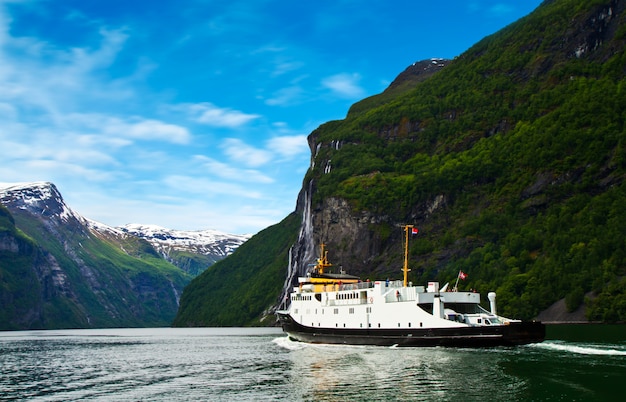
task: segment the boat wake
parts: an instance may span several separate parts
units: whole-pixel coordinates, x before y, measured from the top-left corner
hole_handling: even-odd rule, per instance
[[[528,347],[543,349],[587,355],[596,355],[619,356],[626,356],[626,345],[618,345],[610,344],[606,345],[592,344],[574,344],[556,341],[546,341],[546,342],[528,345]]]
[[[347,350],[361,349],[372,348],[377,348],[375,346],[344,344],[310,343],[291,340],[288,336],[272,339],[273,343],[282,348],[294,351],[298,350],[309,349],[313,350],[317,349],[324,350],[335,350],[335,351],[344,349]],[[393,346],[388,348],[393,348],[398,345]]]
[[[299,350],[303,349],[308,345],[306,344],[301,342],[293,341],[287,336],[283,336],[283,337],[276,338],[272,340],[273,343],[282,348],[289,350]]]

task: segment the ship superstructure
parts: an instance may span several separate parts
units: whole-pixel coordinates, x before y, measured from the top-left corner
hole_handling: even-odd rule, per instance
[[[404,280],[362,281],[357,277],[342,272],[332,273],[327,272],[332,265],[328,260],[327,251],[322,243],[319,258],[311,273],[299,278],[299,283],[290,295],[288,308],[278,311],[277,315],[284,331],[294,340],[317,343],[331,343],[400,346],[481,346],[514,345],[544,341],[546,327],[540,322],[514,320],[497,315],[494,292],[489,293],[490,311],[480,307],[480,293],[455,291],[456,287],[449,290],[447,284],[440,289],[438,282],[429,282],[427,286],[415,286],[407,282],[408,264],[408,239],[413,227],[408,225],[403,228],[406,233],[404,275]]]

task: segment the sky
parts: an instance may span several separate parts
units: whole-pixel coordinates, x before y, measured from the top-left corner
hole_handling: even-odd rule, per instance
[[[307,135],[324,122],[345,118],[351,104],[383,91],[399,73],[416,61],[433,58],[454,58],[482,39],[533,11],[542,0],[375,0],[319,0],[315,1],[251,0],[0,0],[0,183],[47,181],[55,184],[69,206],[83,216],[111,226],[139,223],[183,230],[213,229],[236,234],[252,234],[280,221],[295,209],[297,196],[310,163]]]

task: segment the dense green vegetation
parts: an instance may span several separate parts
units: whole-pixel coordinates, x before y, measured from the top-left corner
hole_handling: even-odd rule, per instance
[[[68,225],[50,230],[49,223],[34,217],[26,212],[17,212],[13,215],[2,205],[0,211],[0,307],[0,330],[15,329],[33,329],[168,326],[177,310],[175,289],[182,289],[192,278],[161,258],[147,241],[130,236],[126,237],[123,247],[93,236],[85,227]]]
[[[15,317],[19,317],[35,305],[39,299],[33,291],[38,289],[38,282],[35,273],[28,269],[39,256],[34,242],[16,228],[14,219],[6,207],[0,204],[0,329],[20,329],[18,325],[13,324]],[[21,251],[16,259],[17,253],[11,248],[16,247]],[[2,269],[11,265],[14,269]]]
[[[307,174],[316,181],[315,203],[319,205],[327,197],[342,197],[350,202],[355,212],[365,210],[388,215],[398,223],[420,216],[423,236],[413,247],[414,281],[454,279],[459,268],[470,274],[467,286],[484,292],[497,289],[502,313],[529,319],[562,297],[571,312],[586,300],[588,319],[609,321],[626,320],[625,191],[626,159],[626,64],[624,15],[613,16],[614,37],[608,37],[599,17],[610,1],[559,0],[545,4],[529,16],[477,44],[435,76],[381,106],[365,110],[356,107],[346,120],[325,124],[314,133],[317,143],[322,143],[315,169]],[[446,206],[430,216],[419,215],[440,194]],[[332,160],[332,173],[324,174],[324,160]],[[341,148],[327,146],[333,141],[341,141]],[[585,43],[590,45],[578,57],[577,52]],[[452,259],[439,257],[453,253],[460,257]]]
[[[301,219],[296,213],[290,215],[281,222],[260,232],[239,247],[233,254],[211,266],[186,287],[180,301],[180,308],[172,326],[229,326],[262,325],[263,312],[276,301],[284,283],[289,249],[296,239]],[[272,316],[268,323],[275,322]]]
[[[623,6],[612,0],[556,0],[544,2],[535,12],[476,44],[435,75],[423,81],[400,82],[394,89],[355,104],[345,120],[327,122],[309,136],[316,150],[315,168],[307,172],[304,183],[313,182],[313,210],[320,211],[330,197],[346,199],[357,217],[364,211],[382,218],[381,223],[369,225],[385,252],[355,273],[365,277],[382,274],[394,277],[401,265],[400,238],[393,229],[401,223],[415,223],[421,231],[411,244],[410,280],[418,284],[431,280],[454,282],[460,269],[470,275],[460,286],[482,292],[498,291],[499,312],[510,317],[531,319],[560,299],[571,313],[584,305],[589,320],[626,321],[626,126],[626,24]],[[298,222],[292,217],[253,238],[233,255],[205,272],[186,289],[175,325],[250,325],[266,307],[276,302],[285,272],[286,252],[295,235]],[[270,276],[264,272],[275,267],[275,287],[264,288],[264,304],[249,295]]]

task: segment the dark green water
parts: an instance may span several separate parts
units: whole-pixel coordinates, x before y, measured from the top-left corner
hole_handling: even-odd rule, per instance
[[[314,345],[291,342],[277,329],[208,328],[204,329],[123,329],[10,332],[0,333],[0,400],[67,401],[72,400],[135,401],[243,400],[334,401],[354,400],[361,401],[416,400],[483,401],[535,400],[540,401],[596,401],[623,400],[623,386],[626,379],[626,326],[589,325],[585,326],[549,326],[547,340],[540,344],[511,348],[473,349],[439,348],[419,348],[415,349]]]

